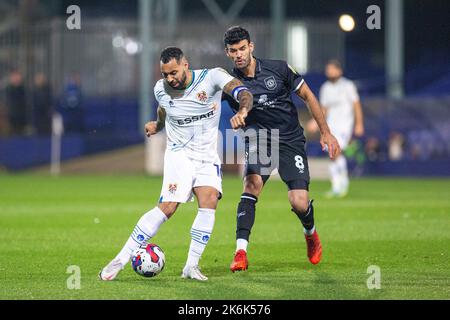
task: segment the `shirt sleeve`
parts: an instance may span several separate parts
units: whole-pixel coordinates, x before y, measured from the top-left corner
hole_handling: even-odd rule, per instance
[[[301,87],[304,82],[303,78],[293,67],[286,63],[286,65],[287,83],[290,89],[290,91],[297,91]]]
[[[222,68],[215,68],[210,70],[210,74],[211,80],[213,84],[217,90],[223,90],[223,89],[233,78],[227,71]]]
[[[329,107],[327,106],[326,97],[326,89],[324,84],[320,87],[319,96],[319,100],[321,107],[325,108]]]
[[[360,100],[359,95],[357,91],[357,89],[353,82],[350,82],[348,88],[348,95],[351,102],[354,103]]]
[[[154,87],[154,94],[155,98],[160,106],[164,108],[163,104],[161,102],[162,98],[164,94],[163,86],[162,85],[161,80],[157,82]]]

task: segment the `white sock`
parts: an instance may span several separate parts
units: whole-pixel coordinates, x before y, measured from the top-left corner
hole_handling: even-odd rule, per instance
[[[116,258],[120,260],[123,266],[127,264],[131,258],[132,252],[151,238],[155,236],[159,229],[162,224],[167,221],[167,217],[157,206],[151,210],[143,215],[138,222],[128,240]]]
[[[304,228],[304,234],[308,236],[310,236],[314,233],[315,229],[315,226],[312,227],[314,228],[312,228],[309,230],[308,230]]]
[[[347,162],[345,156],[341,155],[336,159],[336,163],[338,167],[339,173],[339,189],[338,187],[339,192],[346,192],[348,188],[349,184],[349,180],[347,166]]]
[[[243,251],[247,252],[248,242],[247,240],[243,239],[237,239],[236,244],[236,252],[240,250],[245,250]]]
[[[336,160],[332,161],[329,166],[329,171],[331,180],[332,190],[335,193],[339,193],[340,189],[340,181],[341,179],[339,169],[339,165],[336,158]]]
[[[199,208],[198,213],[193,223],[191,230],[191,241],[189,250],[188,257],[186,264],[188,266],[194,266],[198,265],[199,261],[208,242],[210,238],[211,234],[213,230],[215,219],[215,210],[211,209]]]

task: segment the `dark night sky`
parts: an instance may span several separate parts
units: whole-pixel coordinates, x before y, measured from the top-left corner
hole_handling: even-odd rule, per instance
[[[413,65],[447,61],[450,54],[450,0],[404,0],[404,7],[406,68]],[[383,56],[384,48],[384,34],[383,30],[372,31],[365,28],[365,22],[367,18],[366,8],[373,3],[380,6],[384,24],[384,7],[385,1],[377,0],[372,1],[364,0],[318,0],[310,1],[286,0],[286,10],[288,18],[303,17],[332,19],[336,21],[340,14],[349,13],[354,17],[357,25],[355,30],[347,35],[346,42],[348,49],[360,52],[369,52]],[[53,5],[56,13],[65,14],[65,8],[71,4],[79,4],[84,16],[121,16],[136,17],[137,9],[137,0],[49,0]],[[270,17],[270,0],[249,0],[241,13],[241,16],[256,17]],[[180,11],[190,15],[209,16],[202,0],[180,0]],[[225,10],[230,4],[231,0],[217,0],[218,5]]]

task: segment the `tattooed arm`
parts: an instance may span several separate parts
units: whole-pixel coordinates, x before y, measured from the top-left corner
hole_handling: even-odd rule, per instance
[[[223,92],[229,95],[239,102],[239,109],[237,113],[230,119],[231,125],[233,129],[237,129],[245,127],[245,119],[253,106],[253,96],[249,90],[238,79],[234,79],[224,86]]]

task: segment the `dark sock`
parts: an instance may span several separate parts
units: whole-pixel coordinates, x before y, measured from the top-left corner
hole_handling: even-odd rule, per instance
[[[249,237],[255,220],[255,205],[257,201],[257,197],[248,193],[244,193],[241,195],[241,199],[237,209],[237,224],[236,239],[244,239],[249,241]]]
[[[313,200],[309,200],[309,205],[306,211],[307,212],[300,212],[293,208],[290,210],[292,211],[297,215],[301,222],[303,226],[306,230],[311,230],[314,226],[314,213]]]

